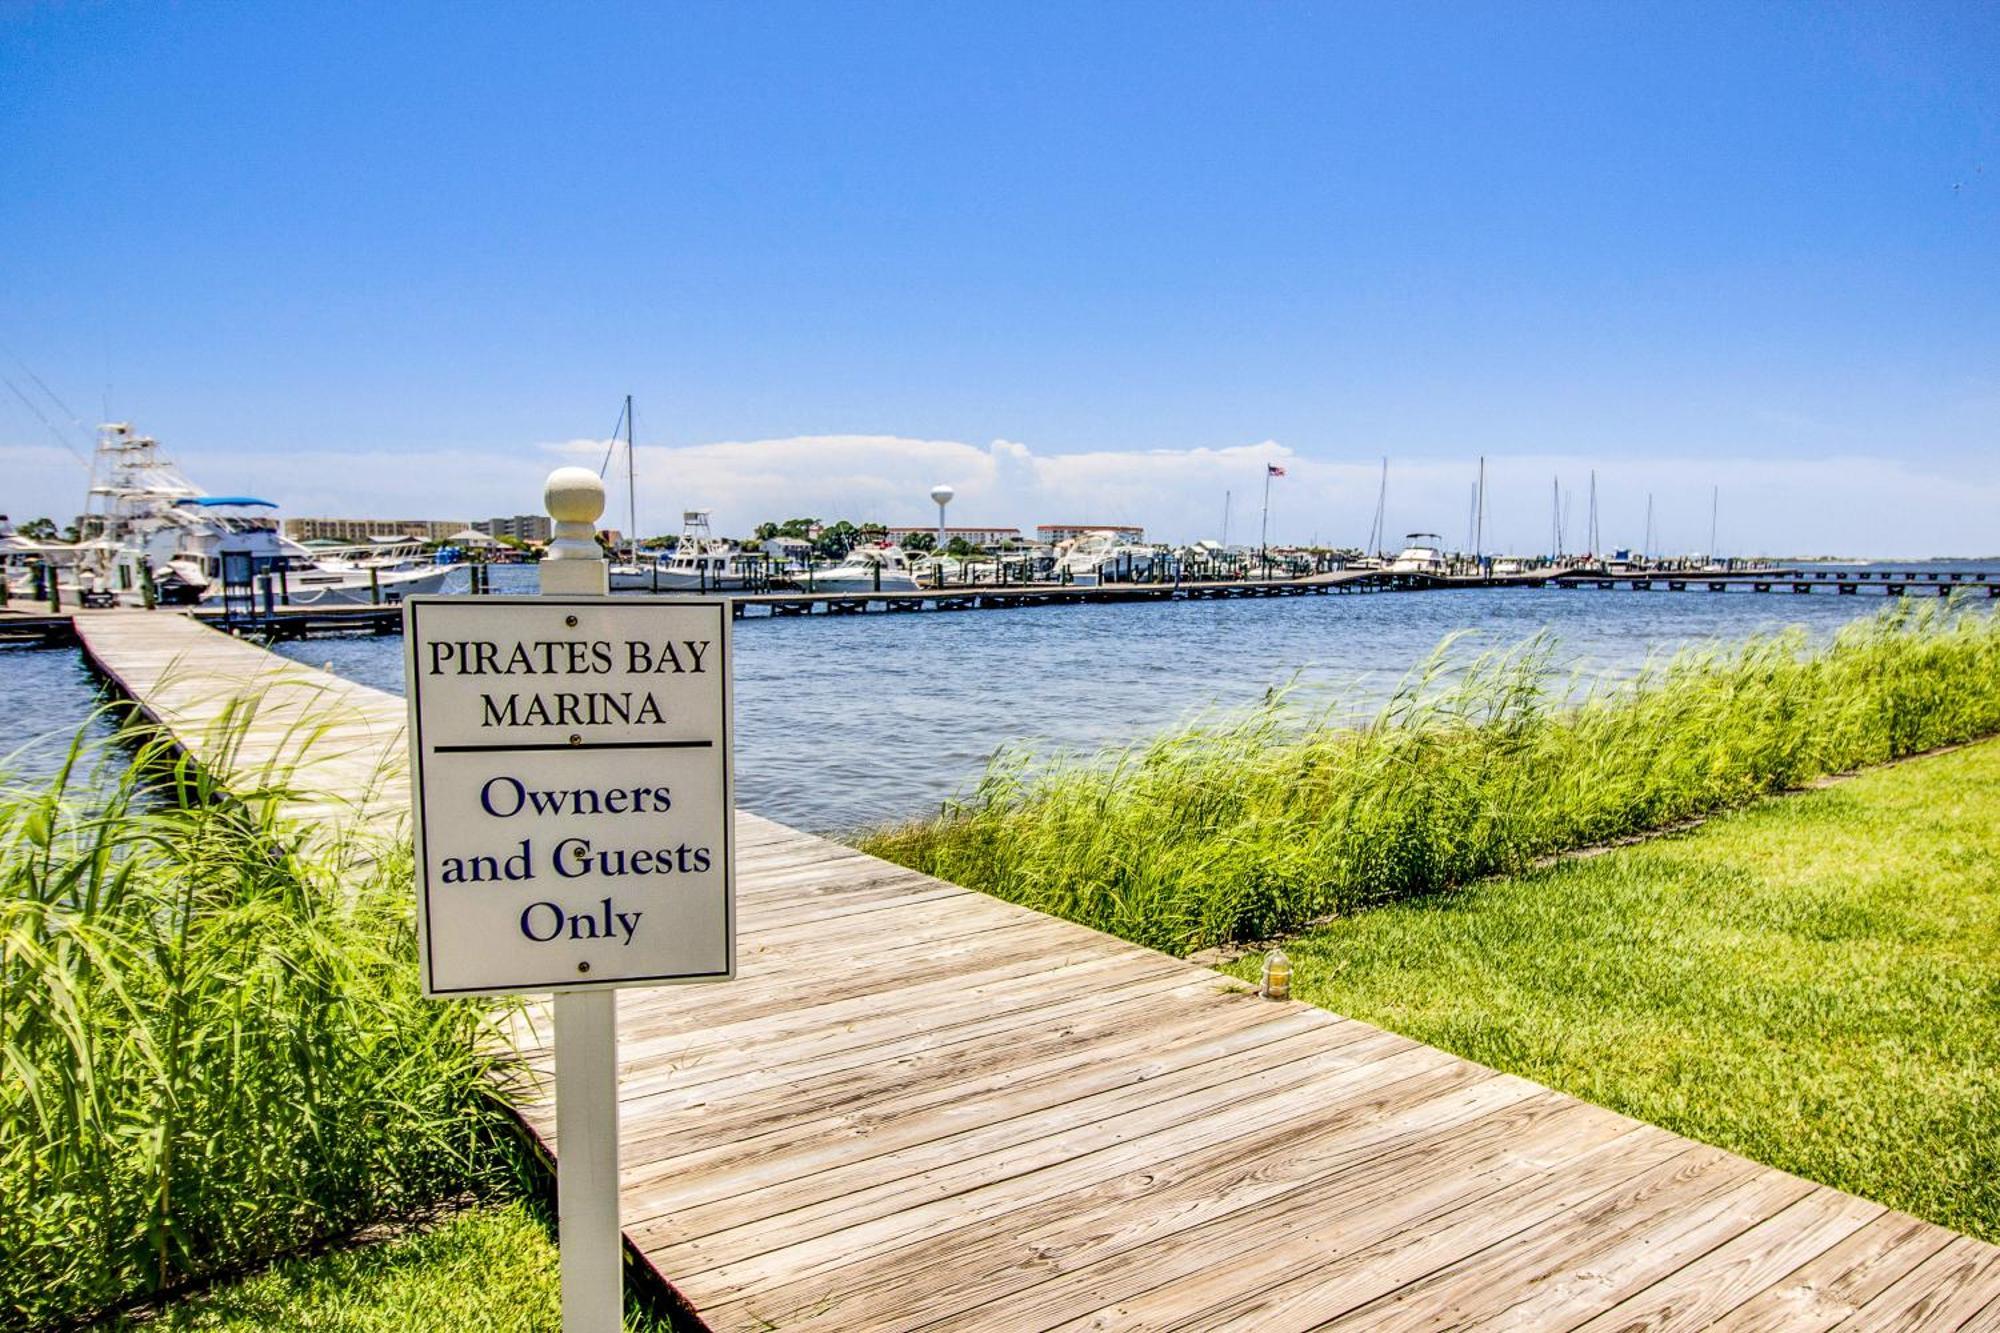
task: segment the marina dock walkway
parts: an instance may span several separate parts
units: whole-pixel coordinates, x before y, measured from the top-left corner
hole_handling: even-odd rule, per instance
[[[1989,570],[1856,570],[1600,571],[1541,569],[1498,575],[1437,575],[1375,570],[1340,570],[1291,578],[1076,584],[969,584],[896,592],[833,592],[804,589],[727,592],[733,616],[784,619],[812,616],[1009,610],[1051,607],[1108,607],[1311,596],[1536,589],[1757,594],[1871,594],[1882,597],[1931,596],[2000,599],[2000,572]],[[254,608],[238,607],[233,614],[209,604],[189,613],[224,628],[238,627],[276,638],[399,632],[402,616],[392,597],[379,604],[304,605],[283,600],[274,591]],[[0,607],[0,642],[64,645],[75,641],[75,624],[101,612],[67,607],[58,610],[19,600]]]
[[[906,870],[748,814],[739,814],[741,979],[729,985],[625,992],[620,998],[623,1217],[629,1241],[715,1330],[1441,1328],[2000,1329],[2000,1249],[1304,1004],[1267,1002],[1205,969]],[[400,749],[402,700],[286,663],[180,616],[136,613],[78,620],[90,659],[202,756],[247,774],[286,756],[327,705],[329,760],[299,767],[293,785],[315,785],[313,816],[398,820],[406,793],[399,767],[377,780],[363,768]],[[233,697],[276,684],[236,750],[204,739]],[[559,1152],[551,1106],[534,1100],[518,1108],[532,1130]],[[524,1029],[522,1049],[538,1065],[546,1055]]]

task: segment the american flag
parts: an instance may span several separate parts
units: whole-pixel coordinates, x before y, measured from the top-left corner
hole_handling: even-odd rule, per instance
[[[1285,469],[1282,466],[1274,464],[1267,464],[1267,475],[1273,477],[1282,477],[1286,475]]]

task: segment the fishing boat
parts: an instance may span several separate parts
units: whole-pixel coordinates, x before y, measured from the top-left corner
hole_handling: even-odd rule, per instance
[[[1442,538],[1436,533],[1411,533],[1406,536],[1406,546],[1389,565],[1389,572],[1401,574],[1419,574],[1442,577],[1449,573],[1449,564],[1442,550]]]
[[[741,553],[734,543],[712,536],[709,510],[688,510],[683,512],[683,527],[673,552],[625,561],[613,566],[610,573],[612,591],[689,592],[710,592],[743,586],[744,580],[738,561]]]
[[[184,476],[153,437],[137,434],[128,423],[108,423],[100,428],[82,534],[66,583],[77,595],[104,596],[126,604],[142,603],[149,582],[155,599],[164,604],[189,604],[222,599],[225,584],[269,573],[282,580],[290,602],[310,604],[352,604],[398,600],[410,594],[440,592],[459,565],[422,563],[417,542],[318,553],[282,535],[274,502],[252,496],[211,496]]]

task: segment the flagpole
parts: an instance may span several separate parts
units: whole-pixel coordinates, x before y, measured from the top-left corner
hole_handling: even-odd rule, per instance
[[[1272,474],[1267,462],[1264,492],[1262,521],[1260,527],[1260,554],[1268,554],[1268,515],[1270,486]]]

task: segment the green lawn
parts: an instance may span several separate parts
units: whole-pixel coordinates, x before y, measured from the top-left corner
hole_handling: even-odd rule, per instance
[[[1878,769],[1824,790],[1766,800],[1691,832],[1442,895],[1362,911],[1288,944],[1297,996],[1665,1127],[1987,1239],[2000,1242],[2000,743]],[[1251,978],[1259,965],[1254,956],[1227,969]]]
[[[309,1258],[286,1261],[255,1275],[167,1305],[158,1315],[115,1319],[98,1327],[125,1331],[216,1330],[237,1333],[275,1329],[314,1333],[546,1333],[561,1325],[557,1252],[548,1231],[528,1206],[516,1203],[467,1210],[433,1228],[379,1243],[359,1245]],[[667,1323],[629,1314],[626,1327],[643,1333],[667,1333]]]

